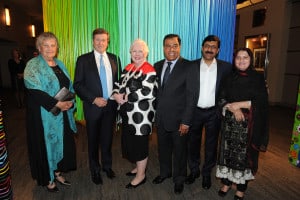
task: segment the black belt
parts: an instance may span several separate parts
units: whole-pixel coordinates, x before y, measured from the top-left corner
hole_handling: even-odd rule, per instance
[[[208,111],[213,110],[217,107],[216,106],[212,106],[212,107],[203,108],[199,107],[197,107],[198,110],[203,111]]]

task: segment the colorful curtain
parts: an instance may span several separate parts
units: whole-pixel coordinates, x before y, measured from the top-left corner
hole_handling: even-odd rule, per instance
[[[123,66],[130,62],[130,56],[129,51],[130,45],[134,39],[140,38],[146,41],[149,47],[149,52],[148,61],[153,64],[157,61],[164,58],[163,51],[163,39],[166,34],[173,33],[179,34],[182,40],[181,55],[188,59],[195,59],[201,57],[201,49],[202,41],[208,34],[214,34],[220,37],[221,41],[221,49],[218,58],[232,62],[234,38],[236,7],[236,0],[162,0],[87,0],[83,1],[73,0],[43,0],[44,27],[45,31],[50,31],[56,34],[59,40],[60,46],[59,58],[64,61],[73,79],[76,59],[79,55],[88,52],[92,50],[92,32],[95,28],[100,27],[107,29],[110,33],[110,43],[108,51],[119,55]],[[82,110],[82,104],[77,97],[78,107],[76,117],[77,121],[83,119]]]
[[[117,5],[117,0],[86,0],[82,1],[74,0],[43,0],[42,2],[43,8],[44,30],[53,32],[57,37],[59,41],[59,46],[60,46],[58,58],[62,60],[68,69],[73,80],[74,75],[76,60],[79,55],[89,52],[93,50],[92,41],[92,31],[98,27],[103,27],[109,31],[111,40],[108,51],[119,54],[119,26],[118,18],[119,20]],[[77,110],[75,117],[78,120],[84,120],[82,104],[80,99],[76,96]]]
[[[181,52],[182,56],[188,59],[195,59],[201,57],[201,49],[202,41],[208,34],[214,34],[220,37],[221,41],[221,49],[219,58],[232,62],[234,38],[236,7],[236,0],[193,0],[189,1],[183,0],[167,0],[163,1],[157,0],[131,0],[127,1],[119,0],[118,6],[119,10],[120,34],[120,56],[124,64],[130,62],[129,52],[129,48],[132,41],[137,38],[141,38],[147,42],[150,50],[148,60],[151,64],[163,58],[163,39],[166,34],[173,33],[179,34],[182,40],[182,45]]]
[[[299,83],[298,96],[296,110],[295,114],[294,125],[292,135],[291,145],[289,155],[289,159],[290,163],[298,167],[300,167],[300,85]]]

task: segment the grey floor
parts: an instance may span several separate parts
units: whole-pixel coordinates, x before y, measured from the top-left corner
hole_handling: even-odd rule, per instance
[[[159,185],[153,185],[152,180],[158,175],[159,171],[157,156],[156,132],[150,137],[150,151],[147,174],[147,181],[144,185],[133,190],[129,190],[125,189],[125,185],[130,182],[130,178],[125,176],[125,173],[130,170],[133,166],[121,157],[120,142],[120,133],[116,133],[114,137],[113,148],[113,168],[117,175],[114,180],[110,180],[102,173],[104,184],[101,186],[95,185],[91,182],[88,168],[86,132],[84,127],[78,124],[78,135],[76,136],[77,154],[77,170],[64,175],[73,185],[69,187],[58,185],[60,192],[55,194],[47,192],[44,187],[37,186],[30,173],[27,152],[25,125],[25,109],[18,109],[15,104],[12,92],[6,91],[2,101],[3,107],[4,122],[7,140],[13,191],[15,200],[40,199],[46,200],[51,199],[60,200],[64,199],[69,200],[88,200],[95,199],[116,200],[120,199],[125,200],[172,199],[193,200],[191,199],[207,200],[222,199],[226,200],[233,199],[235,191],[233,188],[224,199],[216,195],[221,183],[213,177],[213,183],[211,188],[207,191],[202,189],[201,184],[201,178],[196,180],[193,185],[185,185],[185,189],[181,195],[175,195],[173,192],[173,184],[170,178]],[[259,170],[254,181],[249,183],[249,187],[245,195],[245,199],[250,200],[293,200],[300,199],[300,169],[293,166],[288,162],[288,155],[293,124],[294,110],[295,109],[271,106],[270,109],[270,144],[267,152],[260,155],[259,166]]]

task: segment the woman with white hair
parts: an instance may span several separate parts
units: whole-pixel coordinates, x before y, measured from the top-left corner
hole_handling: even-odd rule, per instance
[[[122,151],[123,157],[136,164],[136,167],[126,174],[128,176],[134,176],[133,180],[128,185],[127,183],[126,188],[130,189],[138,187],[146,182],[146,173],[145,175],[149,151],[148,153],[149,145],[149,136],[152,132],[152,122],[154,118],[155,106],[154,106],[157,88],[156,73],[152,65],[147,62],[147,58],[149,50],[147,45],[142,39],[137,39],[131,44],[130,51],[132,63],[128,64],[123,71],[119,81],[115,84],[113,94],[115,99],[119,105],[120,114],[122,119]]]

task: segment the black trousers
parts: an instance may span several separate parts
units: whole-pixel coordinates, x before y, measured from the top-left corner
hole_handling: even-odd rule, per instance
[[[162,126],[157,127],[158,147],[158,155],[160,167],[160,176],[165,177],[169,176],[173,174],[173,182],[179,184],[183,183],[186,177],[187,173],[187,135],[180,136],[178,130],[174,131],[166,131]]]
[[[86,119],[87,135],[88,141],[88,145],[89,165],[91,172],[100,171],[102,163],[102,170],[109,170],[112,166],[112,153],[111,151],[113,135],[114,125],[116,118],[116,105],[115,101],[108,100],[108,104],[104,107],[100,113],[98,113],[92,117]],[[101,163],[100,165],[99,158],[99,146],[101,153]]]
[[[199,169],[201,159],[200,155],[202,135],[203,128],[205,128],[204,155],[204,163],[202,169],[202,176],[210,176],[212,169],[216,164],[217,152],[218,138],[220,129],[221,121],[217,114],[217,110],[215,107],[210,109],[202,109],[196,108],[192,122],[192,126],[190,127],[188,145],[188,163],[191,173],[200,173],[200,167]]]

